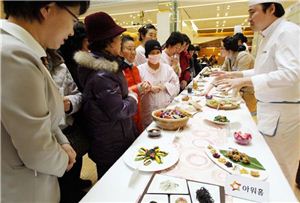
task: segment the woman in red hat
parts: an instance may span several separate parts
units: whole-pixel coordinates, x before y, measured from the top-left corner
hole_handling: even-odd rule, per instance
[[[125,151],[132,143],[135,139],[137,135],[133,122],[132,117],[137,111],[137,95],[132,92],[128,92],[127,82],[120,67],[121,61],[120,57],[121,43],[121,35],[126,29],[118,26],[110,16],[103,12],[98,12],[90,15],[85,18],[85,23],[89,45],[90,53],[80,51],[75,54],[74,59],[80,65],[79,72],[79,80],[83,87],[83,98],[82,111],[85,122],[86,131],[91,140],[91,147],[89,153],[89,157],[96,163],[97,167],[98,179],[100,179],[104,174]]]

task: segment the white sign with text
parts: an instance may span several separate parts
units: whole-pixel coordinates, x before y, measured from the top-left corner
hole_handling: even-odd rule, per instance
[[[232,175],[227,175],[225,183],[225,194],[240,198],[254,201],[259,202],[268,202],[269,198],[269,183],[264,181],[252,179],[253,178],[248,178],[240,176]]]

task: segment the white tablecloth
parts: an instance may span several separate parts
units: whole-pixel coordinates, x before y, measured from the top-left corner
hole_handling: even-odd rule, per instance
[[[227,145],[234,147],[258,159],[266,169],[268,174],[267,182],[270,184],[270,202],[298,202],[295,196],[272,153],[264,140],[263,136],[257,131],[256,125],[252,119],[248,109],[243,102],[239,109],[227,111],[218,111],[205,106],[205,98],[201,97],[201,103],[203,107],[203,112],[197,113],[194,117],[190,119],[187,125],[181,133],[181,137],[175,145],[180,154],[179,163],[169,171],[164,171],[163,173],[174,176],[205,182],[209,182],[221,185],[224,185],[225,178],[227,173],[214,164],[203,152],[204,148],[207,144],[214,144],[218,146]],[[151,172],[140,172],[138,178],[133,186],[129,187],[128,184],[133,170],[124,163],[124,154],[93,187],[80,202],[128,202],[133,203],[137,201],[143,192],[152,174]],[[161,145],[165,143],[172,144],[175,135],[174,131],[163,131],[161,137],[157,139],[149,138],[146,132],[143,132],[130,148],[145,143],[153,143]],[[224,128],[220,129],[208,124],[204,119],[208,117],[206,116],[220,114],[228,116],[232,123],[230,128]],[[241,146],[236,144],[233,139],[233,132],[241,129],[250,132],[253,137],[252,144],[248,146]],[[226,196],[226,202],[248,202],[245,200]],[[155,123],[153,123],[147,128],[155,127]]]

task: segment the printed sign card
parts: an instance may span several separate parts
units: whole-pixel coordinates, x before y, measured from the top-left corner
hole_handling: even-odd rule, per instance
[[[226,177],[225,186],[225,194],[240,198],[254,201],[259,202],[268,202],[269,198],[269,183],[267,182],[262,181],[235,175],[229,175]]]

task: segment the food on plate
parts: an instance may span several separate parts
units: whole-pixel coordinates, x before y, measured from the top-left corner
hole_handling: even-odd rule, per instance
[[[228,158],[235,163],[236,163],[242,166],[249,168],[261,170],[265,170],[265,168],[263,166],[256,158],[248,156],[246,153],[239,152],[237,149],[233,149],[231,150],[220,150],[220,153],[226,157],[227,158]]]
[[[242,145],[246,145],[250,144],[250,143],[252,139],[252,135],[249,133],[243,133],[240,131],[234,133],[234,138],[237,143]]]
[[[237,149],[233,149],[232,151],[227,151],[226,155],[225,156],[229,158],[231,160],[235,162],[241,162],[245,164],[250,164],[250,161],[248,155],[244,153],[239,152]]]
[[[214,97],[211,95],[205,95],[206,99],[212,99]]]
[[[259,177],[260,176],[259,171],[252,171],[251,169],[250,174],[251,176],[255,177]]]
[[[191,98],[190,97],[186,95],[187,96],[182,97],[182,101],[187,101]]]
[[[215,158],[220,158],[220,154],[216,153],[214,153],[213,156]]]
[[[227,162],[225,158],[221,157],[218,159],[219,162],[225,164]]]
[[[146,166],[151,164],[154,159],[158,164],[162,164],[163,163],[162,158],[163,157],[167,156],[168,154],[167,152],[161,151],[159,147],[157,146],[151,149],[147,149],[143,147],[142,147],[138,150],[138,154],[136,156],[135,161],[142,161],[143,159],[143,164]]]
[[[220,122],[223,123],[227,123],[231,121],[225,116],[219,115],[214,117],[214,121]]]
[[[156,112],[154,115],[160,118],[171,119],[177,119],[186,117],[186,116],[182,111],[175,109],[164,109],[166,110],[161,110]]]
[[[228,150],[218,150],[211,145],[208,145],[207,148],[206,153],[214,163],[218,165],[227,171],[231,173],[243,175],[256,178],[260,177],[264,178],[265,177],[264,173],[261,175],[259,170],[265,170],[264,168],[256,158],[251,157],[244,153],[240,152],[236,149]],[[248,168],[253,169],[251,170],[247,169],[245,168]],[[253,170],[254,169],[258,169],[257,170]]]
[[[233,167],[232,163],[228,161],[225,163],[225,166],[229,167]]]
[[[202,187],[196,191],[196,198],[200,203],[204,202],[206,203],[210,203],[214,202],[213,198],[212,198],[210,193],[209,192],[205,187]]]
[[[179,184],[176,183],[169,180],[165,180],[167,181],[164,181],[160,183],[160,189],[164,191],[174,191],[178,186],[179,188]]]
[[[249,174],[248,170],[244,168],[240,169],[240,174]]]
[[[189,103],[190,104],[198,111],[202,111],[202,109],[201,105],[200,105],[196,102],[192,100],[190,100]]]
[[[185,198],[181,197],[180,197],[176,199],[175,202],[176,203],[188,203],[188,202]]]
[[[207,99],[206,101],[206,105],[212,108],[219,109],[227,110],[234,109],[238,108],[239,106],[240,105],[236,102],[232,100],[228,99],[223,99],[219,100],[215,99]]]

